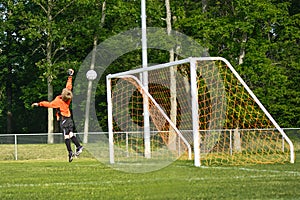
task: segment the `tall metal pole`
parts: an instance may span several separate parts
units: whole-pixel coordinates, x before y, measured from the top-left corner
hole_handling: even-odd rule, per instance
[[[148,105],[149,105],[148,98],[145,94],[143,97],[144,122],[144,133],[145,155],[146,159],[151,157],[150,144],[150,123]],[[141,0],[141,12],[142,32],[142,64],[143,68],[147,68],[148,63],[147,65],[148,60],[147,55],[147,40],[146,21],[146,4],[145,0]],[[142,81],[145,88],[148,92],[148,73],[146,70],[142,75]]]

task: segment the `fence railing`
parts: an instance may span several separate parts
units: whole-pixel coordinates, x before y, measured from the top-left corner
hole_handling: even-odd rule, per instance
[[[53,133],[53,143],[49,144],[48,141],[48,133],[32,133],[30,134],[0,134],[0,160],[19,160],[42,159],[66,159],[67,152],[64,143],[64,138],[62,133]],[[300,151],[300,128],[283,128],[284,131],[294,144],[295,151]],[[104,136],[108,134],[107,132],[93,132],[88,134],[88,143],[92,143],[98,139],[99,139],[99,135]],[[76,133],[76,136],[82,141],[84,133]]]
[[[61,158],[65,159],[67,154],[66,148],[64,142],[64,138],[62,133],[53,133],[51,134],[53,138],[51,143],[48,143],[48,133],[32,133],[28,134],[0,134],[0,145],[1,151],[0,156],[0,160],[19,160],[42,159],[54,159]],[[96,141],[99,135],[104,135],[108,133],[102,132],[93,132],[89,134],[89,138],[88,142]],[[79,140],[82,141],[83,133],[75,133]],[[76,146],[72,146],[74,151]]]

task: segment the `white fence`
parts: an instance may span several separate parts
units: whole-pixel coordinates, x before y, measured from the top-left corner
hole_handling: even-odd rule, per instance
[[[19,160],[42,159],[49,159],[60,158],[65,159],[67,154],[62,133],[53,133],[53,144],[48,144],[48,133],[35,133],[33,134],[0,134],[0,147],[1,149],[0,160]],[[295,151],[300,151],[300,128],[284,128],[283,130],[292,141],[294,143]],[[91,143],[98,138],[99,134],[103,136],[109,134],[106,132],[92,132],[94,133],[89,133],[88,142]],[[76,135],[82,142],[83,138],[83,133],[76,133]],[[51,154],[48,153],[51,152]]]
[[[29,134],[0,134],[0,145],[1,151],[0,156],[0,160],[19,160],[42,159],[49,159],[62,158],[66,158],[67,153],[63,135],[62,133],[52,133],[53,139],[53,143],[49,144],[48,141],[48,133],[33,133]],[[97,136],[106,134],[108,133],[102,132],[93,133],[95,132],[89,134],[89,138],[88,142],[95,140]],[[82,141],[83,137],[83,133],[75,133],[79,140]],[[73,149],[75,152],[75,145]]]

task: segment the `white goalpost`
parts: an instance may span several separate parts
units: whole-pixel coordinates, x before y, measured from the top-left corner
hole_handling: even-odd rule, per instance
[[[220,57],[193,57],[185,59],[114,74],[107,75],[107,93],[109,140],[109,155],[111,164],[134,164],[169,163],[177,159],[194,159],[194,166],[207,165],[241,165],[253,163],[282,163],[289,162],[294,163],[295,156],[292,142],[229,62],[225,59]],[[144,125],[144,98],[147,98],[147,106],[149,114],[149,124]],[[143,84],[140,78],[140,74],[148,74],[147,89]],[[146,146],[144,130],[145,126],[149,126],[149,136]],[[175,80],[170,80],[170,67],[175,70]],[[176,84],[176,91],[171,91],[172,84]]]

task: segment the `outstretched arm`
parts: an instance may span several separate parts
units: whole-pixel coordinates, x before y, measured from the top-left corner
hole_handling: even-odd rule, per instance
[[[57,97],[52,101],[50,102],[46,101],[42,101],[38,103],[36,102],[31,104],[33,105],[30,106],[35,107],[41,106],[43,107],[54,108],[58,108],[60,107],[60,103],[59,98],[61,97]],[[74,73],[74,70],[73,69],[69,69],[68,72],[69,75],[68,78],[66,85],[66,88],[70,90],[72,90],[72,77]]]
[[[66,87],[68,90],[72,90],[72,76],[69,76],[66,84]]]
[[[57,97],[52,101],[50,102],[46,101],[42,101],[38,103],[34,103],[30,106],[34,107],[38,107],[38,106],[50,108],[59,108],[60,106],[60,104],[59,97]]]
[[[67,89],[72,90],[72,77],[74,73],[74,70],[73,69],[69,69],[68,72],[69,76],[67,81],[66,86]]]

